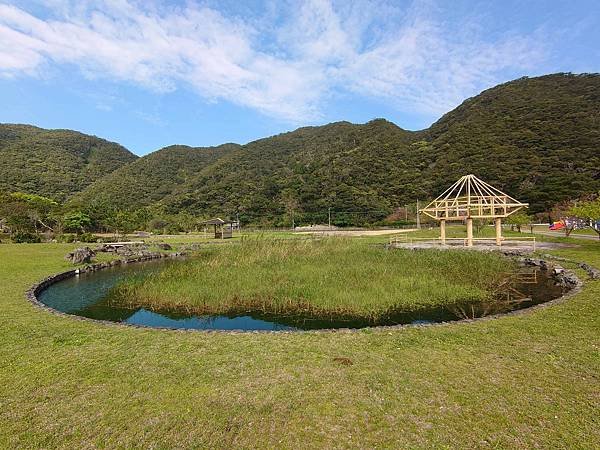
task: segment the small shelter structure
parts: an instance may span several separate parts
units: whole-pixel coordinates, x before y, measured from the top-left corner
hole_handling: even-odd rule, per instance
[[[467,231],[466,246],[473,246],[473,219],[493,219],[495,223],[496,245],[500,246],[502,241],[501,220],[522,209],[528,207],[528,203],[522,203],[473,175],[469,174],[462,177],[439,196],[425,207],[420,212],[440,222],[440,239],[442,244],[446,244],[446,233],[445,226],[447,221],[466,221]]]
[[[210,225],[214,226],[214,235],[215,239],[223,239],[232,238],[234,225],[234,222],[230,221],[226,221],[222,219],[217,217],[203,222],[203,225],[210,226]]]

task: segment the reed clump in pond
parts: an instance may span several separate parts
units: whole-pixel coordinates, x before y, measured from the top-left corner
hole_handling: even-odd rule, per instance
[[[489,300],[504,274],[516,268],[514,262],[499,255],[476,252],[427,250],[417,251],[395,249],[391,250],[354,240],[341,238],[329,238],[318,240],[271,241],[263,239],[246,240],[238,244],[223,245],[204,250],[194,258],[167,266],[164,270],[147,277],[128,278],[116,286],[111,295],[111,301],[127,307],[142,307],[153,310],[176,310],[200,314],[238,314],[246,312],[255,312],[267,314],[304,314],[323,318],[341,316],[366,319],[375,321],[393,311],[412,312],[437,306]]]

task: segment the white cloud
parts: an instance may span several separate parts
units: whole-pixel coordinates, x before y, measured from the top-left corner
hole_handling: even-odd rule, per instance
[[[149,3],[124,0],[107,0],[100,2],[75,2],[52,0],[52,14],[42,18],[16,6],[0,4],[0,76],[40,76],[48,65],[75,65],[89,78],[99,77],[134,83],[159,92],[168,92],[185,83],[208,101],[225,100],[291,121],[313,121],[318,118],[330,93],[335,90],[346,90],[366,96],[381,98],[403,109],[410,109],[434,116],[453,108],[464,98],[497,81],[500,71],[523,69],[540,60],[543,54],[536,40],[526,36],[508,36],[489,43],[467,25],[464,33],[452,33],[433,18],[431,11],[420,6],[403,10],[381,3],[367,1],[338,4],[325,0],[311,0],[276,14],[268,10],[277,23],[229,17],[214,9],[193,4],[170,9]]]

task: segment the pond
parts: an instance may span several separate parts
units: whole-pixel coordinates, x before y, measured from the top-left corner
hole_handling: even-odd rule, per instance
[[[83,273],[54,283],[38,294],[38,300],[49,307],[64,313],[94,319],[133,325],[158,328],[209,330],[274,331],[291,331],[345,328],[361,328],[377,326],[445,322],[509,312],[549,301],[564,295],[564,288],[556,284],[546,271],[541,271],[536,268],[524,268],[517,273],[508,275],[504,283],[498,287],[494,301],[474,303],[455,304],[451,306],[422,309],[416,312],[391,312],[377,322],[340,317],[335,319],[314,317],[281,315],[274,316],[251,311],[235,315],[195,315],[180,311],[152,311],[142,308],[129,308],[117,306],[108,300],[109,291],[122,279],[133,274],[148,276],[170,264],[179,263],[172,260],[158,260],[147,262],[116,266],[99,271]]]

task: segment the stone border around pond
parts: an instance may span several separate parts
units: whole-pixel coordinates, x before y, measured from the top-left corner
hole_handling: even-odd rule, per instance
[[[56,315],[87,322],[132,329],[202,333],[239,334],[285,334],[308,333],[350,333],[368,330],[377,331],[391,331],[409,328],[418,328],[471,323],[530,313],[537,310],[562,303],[582,290],[584,283],[577,277],[575,273],[545,260],[526,257],[519,253],[511,252],[506,252],[505,255],[510,257],[520,256],[522,262],[526,265],[538,267],[542,270],[560,269],[553,274],[557,282],[561,282],[568,290],[565,294],[552,300],[525,308],[478,318],[429,323],[389,325],[358,328],[342,328],[311,330],[216,330],[186,329],[167,327],[154,327],[95,319],[62,312],[48,306],[38,299],[38,295],[49,286],[65,279],[73,277],[82,273],[87,273],[122,265],[143,262],[158,259],[186,256],[184,253],[161,254],[157,253],[132,259],[117,260],[101,263],[97,263],[49,276],[31,287],[26,294],[27,299],[35,306]],[[552,259],[567,261],[563,259],[551,257]],[[593,278],[591,271],[585,270]],[[549,259],[550,255],[543,255]]]

